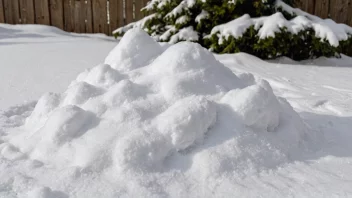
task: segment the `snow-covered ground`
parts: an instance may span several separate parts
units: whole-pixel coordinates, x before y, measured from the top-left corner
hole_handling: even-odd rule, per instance
[[[65,90],[69,83],[78,73],[87,68],[93,67],[103,61],[106,55],[116,44],[116,40],[106,37],[98,35],[86,35],[70,34],[51,27],[27,25],[25,26],[16,26],[0,24],[0,58],[1,62],[0,69],[1,74],[0,93],[0,109],[1,109],[28,101],[36,100],[44,92],[49,91],[56,92]]]
[[[223,55],[214,56],[196,44],[182,43],[169,47],[161,46],[141,31],[134,30],[126,34],[118,46],[109,53],[117,42],[103,36],[71,35],[51,28],[40,26],[15,26],[0,25],[0,80],[0,197],[223,197],[352,197],[352,191],[352,70],[352,59],[345,56],[341,59],[321,59],[299,63],[284,58],[268,62],[247,54]]]

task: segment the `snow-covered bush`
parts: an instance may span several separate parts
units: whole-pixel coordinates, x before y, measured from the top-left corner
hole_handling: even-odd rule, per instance
[[[243,16],[226,24],[221,25],[214,27],[210,35],[206,38],[207,42],[204,42],[209,46],[211,50],[217,53],[223,53],[246,52],[261,58],[275,58],[279,56],[286,56],[296,60],[302,60],[322,56],[330,57],[343,52],[350,46],[351,34],[345,33],[346,40],[337,37],[332,28],[327,26],[322,29],[321,23],[309,21],[305,16],[298,16],[290,20],[288,20],[279,12],[267,17],[252,18],[248,15]]]
[[[121,36],[128,30],[135,27],[141,28],[148,32],[155,40],[162,42],[168,42],[172,44],[182,41],[189,41],[196,42],[216,53],[227,53],[246,52],[257,56],[261,58],[268,59],[284,56],[290,57],[295,60],[301,60],[323,56],[331,57],[337,56],[341,53],[351,54],[352,42],[352,28],[342,24],[337,24],[333,21],[329,19],[324,20],[320,18],[291,7],[294,3],[290,0],[185,0],[151,0],[143,10],[150,15],[139,21],[118,29],[114,33],[115,36]]]

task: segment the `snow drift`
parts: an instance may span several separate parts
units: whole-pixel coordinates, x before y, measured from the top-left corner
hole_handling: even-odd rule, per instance
[[[128,31],[122,40],[106,59],[105,63],[82,73],[71,83],[66,92],[59,94],[50,93],[43,95],[19,132],[9,138],[8,146],[1,147],[5,157],[11,158],[22,153],[32,159],[63,168],[76,167],[91,173],[105,173],[116,182],[116,188],[125,189],[118,195],[141,196],[161,195],[157,188],[172,197],[182,196],[176,189],[182,189],[184,185],[196,181],[200,190],[220,178],[228,185],[234,185],[230,180],[245,173],[272,169],[291,160],[296,152],[303,147],[307,137],[306,128],[300,117],[285,99],[276,97],[268,82],[255,78],[250,74],[237,76],[214,58],[213,54],[195,43],[183,42],[172,46],[165,50],[142,30],[133,29]],[[134,190],[138,186],[146,190]],[[190,195],[197,193],[196,188]]]

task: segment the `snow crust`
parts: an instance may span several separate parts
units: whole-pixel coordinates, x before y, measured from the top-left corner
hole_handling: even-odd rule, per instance
[[[49,93],[42,96],[23,126],[7,137],[7,142],[0,147],[2,156],[10,160],[28,158],[34,162],[30,166],[41,166],[40,163],[54,165],[60,169],[73,170],[71,175],[94,174],[106,175],[115,186],[115,193],[104,192],[105,197],[127,196],[132,197],[144,196],[149,197],[164,195],[174,197],[184,196],[181,190],[187,188],[182,185],[198,183],[196,190],[191,190],[192,195],[207,187],[213,189],[214,182],[221,180],[230,187],[234,185],[233,180],[246,174],[273,169],[290,161],[291,157],[303,150],[308,137],[307,128],[299,116],[285,99],[276,97],[269,83],[250,74],[244,74],[237,76],[229,69],[215,59],[214,55],[196,43],[182,42],[164,49],[143,31],[139,29],[132,29],[126,33],[119,44],[110,53],[106,59],[105,63],[83,72],[71,84],[65,92],[57,94]],[[31,191],[22,190],[25,195],[35,197],[50,197],[57,193],[44,185]],[[199,196],[209,197],[208,190]]]

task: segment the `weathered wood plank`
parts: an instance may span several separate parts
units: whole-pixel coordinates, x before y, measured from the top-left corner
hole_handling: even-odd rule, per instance
[[[349,26],[352,26],[352,3],[350,0],[348,11],[348,15],[347,16],[349,20],[348,23]],[[352,55],[352,48],[350,51],[351,53],[350,54]]]
[[[20,17],[19,4],[18,0],[4,0],[3,2],[4,10],[5,22],[11,24],[19,24],[20,22]]]
[[[20,24],[21,22],[21,21],[19,2],[18,0],[12,0],[13,19],[15,24]]]
[[[143,18],[144,16],[143,12],[141,12],[141,10],[145,5],[144,6],[145,2],[142,0],[136,0],[135,3],[135,21],[137,21]]]
[[[85,15],[86,25],[85,23],[86,27],[86,33],[93,33],[93,21],[92,4],[92,0],[86,0],[85,3]]]
[[[80,32],[85,33],[86,33],[86,1],[84,0],[80,0],[80,8],[79,13],[76,19],[74,20],[79,21],[79,24],[75,24],[77,25],[76,29],[78,26],[80,30]]]
[[[352,1],[350,0],[335,0],[331,3],[330,12],[331,18],[336,21],[340,23],[342,23],[349,24],[351,19],[352,18],[348,18],[352,15],[349,14],[352,12]]]
[[[50,12],[51,18],[50,16],[51,24],[51,25],[57,27],[61,29],[64,29],[64,16],[63,1],[61,0],[50,0]]]
[[[322,18],[328,18],[329,16],[329,0],[316,0],[315,5],[315,10],[314,14]]]
[[[124,9],[123,5],[123,1],[119,0],[110,0],[109,8],[110,20],[110,32],[111,32],[124,25],[124,21],[123,10]]]
[[[318,0],[307,0],[306,2],[306,6],[307,12],[314,14],[315,13],[315,9],[316,1],[320,1]]]
[[[107,15],[107,1],[105,0],[92,0],[93,18],[93,32],[96,33],[102,33],[109,34],[109,29]]]
[[[79,33],[85,33],[85,21],[80,21],[81,19],[81,11],[82,13],[81,1],[76,1],[78,0],[74,1],[74,20],[73,18],[74,22],[74,32]],[[84,24],[84,26],[80,25],[83,24]]]
[[[295,6],[303,10],[304,11],[308,12],[312,14],[314,14],[315,10],[315,1],[317,0],[296,0],[295,3],[296,5]]]
[[[125,0],[125,4],[126,20],[126,24],[128,24],[134,21],[133,16],[133,0]]]
[[[0,0],[0,23],[5,23],[5,14],[3,0]]]
[[[34,4],[34,1],[32,0],[20,0],[19,3],[20,8],[21,22],[23,24],[34,24],[35,22]]]
[[[72,0],[63,0],[63,5],[64,15],[63,20],[64,18],[64,30],[69,32],[73,32],[75,27],[73,26],[75,25],[74,22],[73,17],[74,19],[74,1]]]
[[[0,23],[5,23],[5,14],[3,0],[0,0]]]
[[[11,4],[12,0],[3,0],[4,13],[5,23],[11,24],[15,23],[13,22]]]
[[[49,5],[49,1],[47,0],[34,0],[35,6],[35,20],[36,24],[50,25],[50,16]]]

